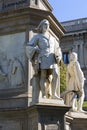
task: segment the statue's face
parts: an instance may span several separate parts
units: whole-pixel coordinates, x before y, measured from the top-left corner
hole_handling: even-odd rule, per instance
[[[46,22],[44,23],[43,23],[42,27],[42,31],[43,33],[47,31],[49,28],[49,24],[50,23]]]
[[[71,53],[70,56],[70,61],[77,61],[77,54],[75,53]]]

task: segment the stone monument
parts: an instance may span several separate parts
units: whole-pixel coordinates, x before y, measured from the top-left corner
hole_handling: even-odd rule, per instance
[[[66,126],[66,130],[86,130],[87,126],[87,112],[85,111],[83,111],[82,107],[84,99],[84,82],[85,78],[80,66],[79,62],[78,61],[77,53],[73,52],[70,55],[70,62],[67,67],[67,79],[66,77],[67,81],[66,79],[67,87],[66,103],[67,104],[70,106],[71,106],[71,108],[69,112],[67,113],[66,114],[66,123],[69,123]]]
[[[72,111],[77,111],[81,112],[83,111],[82,108],[83,103],[84,99],[84,82],[85,78],[80,66],[80,65],[77,59],[77,53],[73,52],[70,54],[70,62],[67,68],[67,75],[66,82],[67,90],[71,91],[68,95],[67,93],[66,103],[67,105],[71,105],[72,107]]]
[[[37,102],[33,96],[33,99],[34,103],[31,107],[30,101],[31,103],[32,96],[32,87],[30,83],[30,81],[33,71],[32,66],[30,62],[26,56],[26,44],[31,38],[33,36],[37,33],[35,29],[41,20],[46,19],[48,20],[51,26],[49,30],[50,34],[54,37],[51,39],[57,39],[58,43],[60,38],[64,35],[65,30],[57,20],[52,13],[52,8],[47,0],[0,0],[0,129],[3,130],[32,130],[32,129],[36,130],[40,130],[45,129],[45,130],[53,128],[56,130],[58,127],[64,130],[64,115],[69,108],[65,106],[62,99],[60,99],[59,86],[55,91],[55,87],[54,90],[58,98],[54,99],[50,99],[53,93],[50,91],[52,90],[50,86],[52,79],[52,74],[48,75],[48,79],[46,76],[46,85],[49,86],[47,91],[46,98],[42,98],[42,101]],[[31,83],[38,83],[39,82],[33,82],[34,80],[36,81],[37,76],[32,79]],[[39,86],[37,87],[38,91],[33,91],[38,93],[40,89],[39,90]],[[56,79],[59,75],[59,74],[58,72],[55,77]],[[37,80],[38,81],[39,81],[39,76]],[[54,100],[52,104],[52,101],[49,100]],[[43,103],[43,99],[45,100]],[[41,73],[40,70],[39,73]],[[42,97],[42,95],[39,96]],[[36,99],[38,99],[37,96]],[[61,48],[60,51],[61,53]],[[38,95],[40,94],[35,94]]]
[[[26,47],[26,53],[31,62],[33,67],[34,73],[32,80],[32,103],[30,109],[29,109],[31,114],[29,118],[31,118],[35,124],[31,126],[32,122],[29,123],[30,125],[29,129],[44,130],[64,130],[65,128],[64,115],[69,109],[69,107],[65,106],[64,103],[63,99],[60,98],[60,78],[59,67],[61,63],[62,55],[61,48],[59,47],[59,43],[49,32],[49,26],[50,24],[48,20],[47,19],[43,19],[45,20],[42,20],[37,28],[38,33],[35,35],[33,37],[29,42]],[[36,114],[35,118],[32,117]],[[41,97],[40,94],[40,90],[41,92]],[[36,122],[37,120],[37,124]],[[39,126],[38,124],[39,122]]]
[[[49,98],[56,99],[60,98],[60,81],[59,68],[62,57],[61,47],[60,49],[59,44],[55,38],[51,35],[50,36],[49,29],[49,21],[45,19],[41,21],[38,27],[38,29],[39,33],[32,38],[29,43],[27,47],[26,48],[26,53],[32,64],[34,71],[34,73],[32,81],[33,90],[32,93],[33,100],[37,100],[39,97],[40,90],[41,90],[42,96],[42,98]]]

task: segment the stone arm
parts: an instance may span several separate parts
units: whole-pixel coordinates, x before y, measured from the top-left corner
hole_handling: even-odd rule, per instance
[[[38,39],[37,35],[33,37],[30,41],[26,47],[26,54],[27,56],[30,60],[31,62],[33,58],[35,54],[35,53],[39,51],[38,44]]]
[[[54,50],[55,56],[57,63],[57,64],[61,64],[60,63],[62,59],[62,52],[60,46],[59,48],[59,43],[55,38],[55,46]]]
[[[68,69],[68,68],[67,66],[66,78],[66,90],[70,90],[70,87],[69,89],[70,86],[69,87],[70,76]]]

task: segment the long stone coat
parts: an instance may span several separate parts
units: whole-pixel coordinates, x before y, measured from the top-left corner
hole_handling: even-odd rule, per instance
[[[78,61],[71,61],[69,65],[67,67],[67,74],[66,78],[67,90],[83,91],[85,90],[83,90],[84,84],[84,79],[85,81],[84,75],[81,69],[80,65]],[[74,96],[73,93],[71,93],[67,95],[66,105],[67,103],[67,105],[71,105],[72,104],[73,96]]]
[[[36,48],[38,48],[39,52],[38,59],[39,64],[40,62],[40,69],[47,69],[54,68],[55,66],[55,64],[57,64],[55,55],[58,56],[58,57],[61,61],[62,55],[61,50],[59,46],[59,44],[55,38],[52,36],[50,34],[48,38],[42,34],[37,34],[37,35],[33,37],[29,43],[28,49],[29,47],[32,48],[33,46],[34,50],[33,48],[29,55],[31,56],[32,54],[31,60],[33,60],[32,57],[33,57],[32,53],[35,54],[33,53]]]

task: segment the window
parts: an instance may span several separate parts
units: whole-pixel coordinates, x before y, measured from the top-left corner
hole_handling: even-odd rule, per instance
[[[69,52],[63,52],[63,58],[64,64],[69,64]]]

